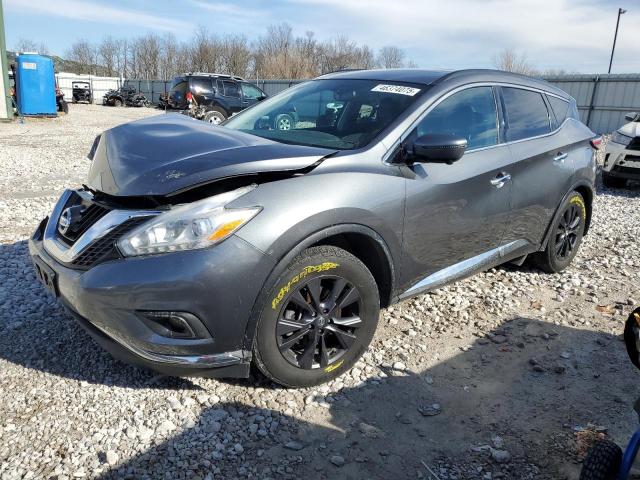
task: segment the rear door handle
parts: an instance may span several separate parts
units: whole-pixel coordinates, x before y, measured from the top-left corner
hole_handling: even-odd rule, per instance
[[[495,178],[491,179],[490,183],[497,188],[502,188],[507,181],[511,180],[511,175],[507,173],[503,172],[500,172]]]
[[[564,161],[568,156],[568,154],[566,153],[558,153],[553,159],[554,162],[559,163],[564,163]]]

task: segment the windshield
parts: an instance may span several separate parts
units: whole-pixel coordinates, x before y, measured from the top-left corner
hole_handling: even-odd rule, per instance
[[[283,143],[323,147],[335,149],[353,149],[365,146],[379,133],[387,127],[423,93],[425,87],[420,85],[370,80],[355,80],[334,79],[310,81],[287,90],[230,119],[225,123],[225,127],[238,130]]]

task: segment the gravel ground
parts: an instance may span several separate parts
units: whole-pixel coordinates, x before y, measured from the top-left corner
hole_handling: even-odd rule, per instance
[[[22,124],[0,124],[0,399],[0,478],[167,478],[305,478],[542,479],[575,478],[588,441],[604,434],[623,444],[636,425],[631,406],[636,396],[635,371],[628,361],[620,337],[624,320],[639,299],[640,188],[598,191],[592,228],[573,266],[561,275],[548,275],[523,267],[502,267],[384,310],[372,347],[352,371],[328,385],[313,389],[285,390],[257,377],[245,381],[168,378],[123,365],[101,350],[43,290],[33,275],[25,240],[40,219],[49,213],[62,188],[81,185],[89,168],[85,155],[97,133],[116,124],[158,112],[153,110],[70,105],[70,115],[52,120],[29,120]]]

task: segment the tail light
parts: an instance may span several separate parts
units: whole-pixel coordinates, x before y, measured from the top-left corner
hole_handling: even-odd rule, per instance
[[[591,139],[590,143],[592,147],[596,150],[597,150],[601,147],[602,143],[602,137],[596,137],[592,139]]]
[[[193,100],[193,94],[191,92],[187,92],[186,95],[186,99],[188,102],[192,102]]]

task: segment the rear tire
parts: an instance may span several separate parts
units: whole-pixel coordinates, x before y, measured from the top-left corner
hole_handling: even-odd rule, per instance
[[[602,176],[603,185],[608,188],[623,188],[627,185],[627,180],[623,178],[615,177],[603,171]]]
[[[587,216],[586,205],[581,194],[573,191],[560,207],[560,215],[555,219],[551,228],[551,232],[545,251],[533,253],[529,258],[534,266],[548,273],[557,273],[568,267],[577,253],[583,237]]]
[[[262,373],[275,382],[288,387],[306,387],[330,381],[350,369],[358,360],[370,344],[378,323],[380,300],[376,282],[369,270],[360,260],[345,250],[330,246],[308,248],[290,262],[287,268],[272,285],[259,317],[253,351],[254,363]]]
[[[293,129],[294,125],[294,121],[291,115],[285,114],[278,114],[274,122],[276,130],[280,130],[287,131]]]
[[[206,113],[203,118],[204,121],[213,124],[218,125],[223,122],[227,119],[226,113],[221,110],[217,108],[213,108]]]
[[[579,480],[617,480],[622,460],[622,451],[620,447],[611,441],[605,440],[601,440],[596,442],[589,452],[583,463]]]
[[[121,107],[122,105],[122,101],[120,99],[116,99],[113,101],[113,105],[116,107]]]

